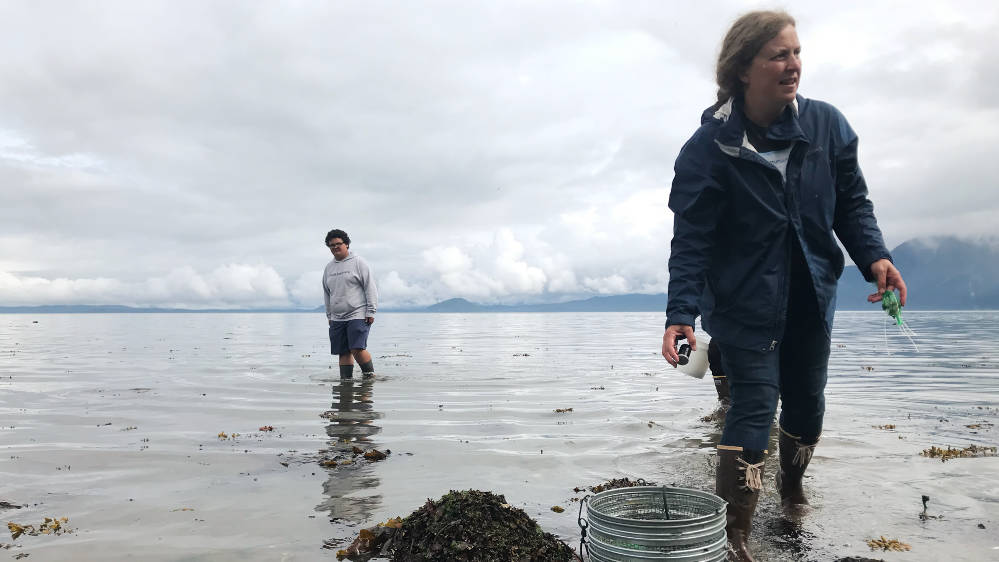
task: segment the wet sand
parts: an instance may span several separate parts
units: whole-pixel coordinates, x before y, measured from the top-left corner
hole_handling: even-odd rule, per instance
[[[721,426],[699,420],[714,409],[712,383],[678,374],[658,356],[661,314],[383,314],[376,323],[370,341],[378,378],[341,385],[329,356],[321,314],[0,315],[0,500],[25,507],[0,509],[0,519],[38,526],[44,517],[69,517],[70,534],[0,538],[0,558],[27,553],[31,560],[333,560],[360,528],[407,513],[454,488],[497,491],[575,547],[579,537],[575,488],[625,476],[708,490],[713,488],[713,449]],[[831,560],[848,555],[888,560],[999,560],[999,457],[935,461],[918,455],[929,446],[997,445],[999,378],[999,313],[978,313],[906,313],[915,330],[935,337],[921,339],[918,355],[891,331],[892,356],[885,354],[881,313],[842,313],[837,317],[824,435],[805,481],[814,507],[799,525],[788,526],[776,506],[771,463],[752,541],[763,560]],[[318,462],[354,447],[392,451],[384,461],[321,467]],[[910,553],[871,552],[864,540],[884,535],[912,545]],[[926,519],[920,519],[923,494],[930,496]]]

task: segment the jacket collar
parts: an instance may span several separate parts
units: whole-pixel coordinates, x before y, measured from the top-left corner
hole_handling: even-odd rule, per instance
[[[705,110],[702,116],[702,124],[712,121],[720,123],[720,127],[716,136],[715,141],[723,152],[732,156],[738,156],[742,147],[755,153],[757,151],[748,140],[745,123],[746,118],[743,109],[743,101],[741,97],[734,97],[721,104],[717,104]],[[799,120],[799,95],[795,100],[785,108],[784,112],[767,128],[767,137],[776,140],[802,141],[806,143],[810,141],[801,128]]]

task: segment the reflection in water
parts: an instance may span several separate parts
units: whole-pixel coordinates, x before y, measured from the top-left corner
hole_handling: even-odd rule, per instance
[[[337,380],[332,387],[334,400],[329,411],[322,416],[332,421],[326,427],[326,433],[330,438],[327,449],[321,451],[323,458],[350,457],[355,446],[366,451],[376,447],[371,438],[382,430],[372,422],[382,416],[373,410],[372,394],[374,378],[355,381]],[[361,491],[377,487],[380,483],[371,464],[361,456],[357,456],[354,462],[349,464],[342,463],[326,468],[330,478],[323,484],[325,500],[316,507],[316,511],[329,512],[330,521],[350,524],[367,520],[381,504],[381,495],[360,496]]]

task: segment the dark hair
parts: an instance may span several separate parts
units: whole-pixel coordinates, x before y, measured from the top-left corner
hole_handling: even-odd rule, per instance
[[[786,27],[796,25],[795,19],[784,11],[754,11],[741,16],[732,24],[723,41],[716,67],[716,81],[719,87],[717,95],[719,104],[731,98],[742,94],[744,86],[740,77],[751,65],[753,59],[767,42],[774,38]]]
[[[347,233],[340,229],[333,229],[326,234],[325,240],[325,244],[328,245],[331,240],[335,238],[340,238],[347,247],[349,247],[351,242],[349,237]]]

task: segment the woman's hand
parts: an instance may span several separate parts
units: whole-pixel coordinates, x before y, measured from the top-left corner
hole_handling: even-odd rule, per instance
[[[877,283],[877,292],[868,296],[868,302],[878,302],[882,300],[882,295],[887,291],[892,291],[897,289],[899,293],[899,303],[904,307],[906,303],[907,290],[905,283],[898,269],[887,259],[880,259],[870,265],[870,273]]]
[[[692,326],[686,325],[669,325],[666,330],[663,339],[662,350],[662,354],[667,361],[675,368],[680,360],[675,346],[678,336],[682,336],[686,338],[690,344],[692,350],[696,350],[696,340]]]

